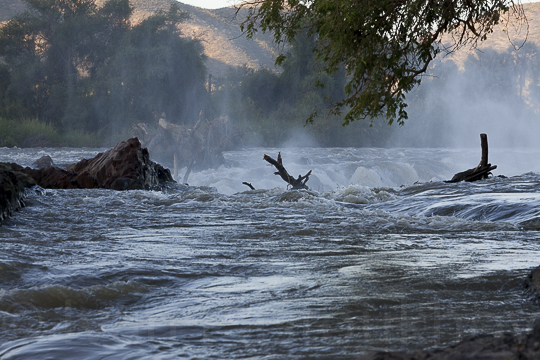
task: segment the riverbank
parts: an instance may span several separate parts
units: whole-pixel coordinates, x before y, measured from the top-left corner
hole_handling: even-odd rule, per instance
[[[98,146],[104,146],[104,137],[99,134],[72,130],[60,134],[52,125],[36,120],[38,119],[28,118],[17,120],[11,120],[0,117],[0,147],[16,147],[20,148],[43,147],[75,147]],[[117,135],[126,137],[130,135],[128,132]],[[109,145],[113,145],[120,140],[114,142],[112,138],[106,140],[112,141]]]

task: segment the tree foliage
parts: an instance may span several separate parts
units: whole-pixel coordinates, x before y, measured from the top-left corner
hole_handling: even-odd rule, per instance
[[[346,78],[343,69],[331,75],[320,71],[320,66],[311,50],[314,45],[314,38],[300,37],[291,44],[281,65],[281,72],[273,72],[265,68],[257,70],[241,67],[231,70],[224,78],[215,78],[213,96],[216,105],[223,104],[215,111],[233,119],[245,135],[243,145],[281,146],[285,143],[298,145],[305,144],[331,147],[336,146],[404,146],[438,147],[445,146],[469,146],[468,136],[491,129],[498,129],[500,133],[516,139],[523,138],[523,126],[533,138],[538,127],[538,116],[540,112],[540,61],[537,47],[528,41],[518,52],[512,46],[501,53],[487,49],[471,54],[458,65],[449,59],[439,58],[432,62],[420,86],[407,94],[407,99],[409,119],[406,126],[389,126],[383,121],[358,121],[346,127],[335,126],[343,121],[340,116],[331,116],[319,119],[309,126],[305,126],[305,119],[314,111],[322,111],[327,104],[325,97],[342,98]],[[322,88],[313,86],[317,80],[326,82],[326,86]],[[492,138],[497,139],[493,130]]]
[[[239,8],[248,8],[247,17],[240,27],[250,38],[258,31],[271,31],[277,44],[291,42],[300,32],[305,31],[311,36],[316,36],[316,44],[313,49],[317,58],[324,64],[323,70],[331,74],[345,67],[347,75],[344,99],[332,102],[331,114],[341,114],[345,109],[344,124],[367,117],[372,118],[385,115],[390,124],[396,120],[401,124],[407,117],[405,95],[419,84],[430,63],[440,54],[454,51],[465,46],[473,47],[487,36],[505,16],[515,16],[518,22],[524,18],[520,3],[509,0],[375,0],[371,1],[345,0],[251,0],[241,4]],[[443,44],[443,34],[450,34],[451,43]],[[277,59],[278,64],[286,58],[281,54]]]
[[[315,141],[318,145],[337,146],[370,145],[348,129],[343,131],[341,127],[335,125],[340,123],[341,118],[331,115],[323,121],[317,121],[311,126],[305,128],[305,121],[310,114],[323,111],[328,105],[328,98],[342,98],[344,85],[346,81],[344,69],[332,74],[319,71],[321,67],[311,50],[315,44],[315,38],[301,32],[288,48],[285,59],[280,65],[280,71],[276,72],[263,68],[256,70],[245,67],[232,68],[225,76],[214,80],[213,100],[217,107],[216,112],[226,115],[235,120],[242,132],[246,134],[244,143],[252,145],[278,146],[295,134],[301,133]],[[315,82],[324,83],[324,86],[314,86]]]

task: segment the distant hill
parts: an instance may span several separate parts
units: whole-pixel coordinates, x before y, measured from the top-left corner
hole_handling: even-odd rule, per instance
[[[526,38],[528,43],[532,43],[540,48],[540,2],[523,4],[525,13],[528,22],[522,26],[512,26],[520,24],[511,24],[506,28],[501,24],[494,28],[494,32],[488,36],[487,40],[480,43],[477,50],[473,50],[464,48],[449,57],[458,63],[462,63],[469,54],[486,49],[492,49],[500,53],[508,51],[512,45],[521,46]],[[446,42],[450,38],[446,36]]]
[[[184,34],[201,40],[208,58],[207,66],[213,75],[223,75],[228,67],[246,65],[251,68],[266,67],[270,69],[274,69],[275,54],[271,36],[267,34],[259,34],[252,40],[247,40],[241,33],[238,21],[234,19],[236,11],[233,7],[229,7],[213,10],[199,8],[178,2],[181,9],[190,13],[191,19],[182,26]],[[135,10],[134,19],[141,19],[158,10],[165,10],[173,0],[131,0]]]
[[[191,19],[183,25],[183,31],[185,35],[196,37],[202,41],[208,60],[207,65],[210,73],[217,76],[223,75],[228,67],[244,65],[253,68],[265,67],[273,69],[276,54],[271,37],[267,34],[258,34],[254,40],[248,40],[241,36],[238,20],[234,20],[235,9],[230,7],[213,10],[204,9],[192,6],[179,2],[180,8],[191,14]],[[528,41],[540,47],[540,3],[529,3],[524,5],[529,27]],[[134,20],[140,20],[159,10],[165,10],[173,0],[130,0],[135,9]],[[503,26],[499,25],[484,43],[480,44],[479,49],[492,48],[500,52],[507,51],[510,45],[507,34],[503,30]],[[8,20],[17,13],[24,10],[24,4],[19,0],[0,0],[0,22]],[[464,48],[452,57],[453,61],[460,62],[471,52]],[[523,33],[519,35],[510,31],[510,38],[517,44],[523,36]]]
[[[236,10],[232,7],[213,10],[203,9],[178,2],[181,9],[191,14],[191,19],[182,26],[182,30],[185,35],[194,37],[201,40],[208,58],[207,65],[210,74],[221,76],[231,66],[237,66],[246,65],[251,68],[266,67],[270,69],[274,69],[275,54],[273,50],[272,39],[270,35],[264,34],[257,35],[253,40],[248,40],[241,35],[238,22],[234,20]],[[134,21],[139,21],[157,11],[168,9],[170,3],[176,0],[131,0],[131,4],[135,7],[134,16]],[[6,21],[25,9],[24,3],[20,0],[0,0],[0,22]],[[98,0],[98,3],[104,1]]]

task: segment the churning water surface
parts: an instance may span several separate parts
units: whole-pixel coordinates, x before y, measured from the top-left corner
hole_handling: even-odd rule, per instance
[[[0,359],[69,359],[276,358],[353,358],[374,350],[412,350],[450,345],[471,334],[528,331],[540,312],[521,287],[530,269],[540,265],[540,213],[539,168],[532,168],[540,150],[508,150],[490,153],[490,161],[499,166],[495,173],[507,175],[475,183],[444,184],[455,173],[477,165],[479,149],[459,150],[424,149],[316,148],[287,149],[282,152],[284,165],[294,177],[313,169],[309,191],[287,191],[285,184],[262,158],[265,153],[276,158],[278,150],[257,148],[226,153],[226,163],[218,169],[191,173],[188,186],[182,185],[163,191],[61,190],[32,191],[26,199],[27,206],[0,226]],[[94,156],[101,149],[0,149],[0,160],[28,165],[46,152],[61,166]],[[251,182],[257,190],[249,190],[242,182]]]

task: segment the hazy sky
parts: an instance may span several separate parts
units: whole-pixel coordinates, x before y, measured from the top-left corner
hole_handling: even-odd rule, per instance
[[[242,1],[243,0],[180,0],[180,2],[191,5],[203,8],[212,9],[216,9],[231,6]],[[525,3],[533,2],[537,2],[540,0],[523,0],[520,2]]]
[[[180,2],[191,5],[203,8],[212,9],[216,9],[231,6],[237,3],[241,2],[241,0],[180,0]]]

